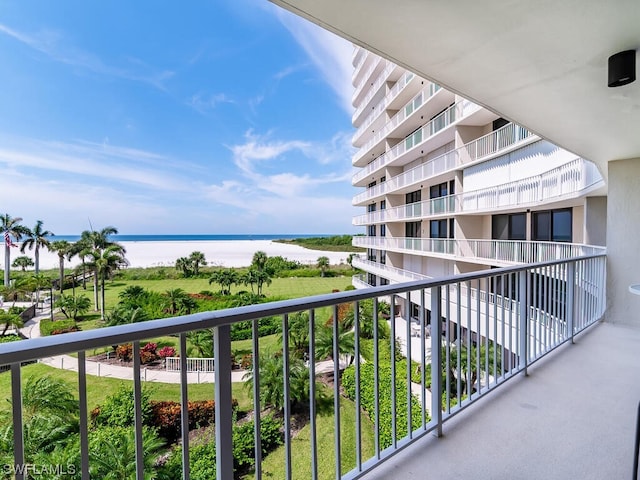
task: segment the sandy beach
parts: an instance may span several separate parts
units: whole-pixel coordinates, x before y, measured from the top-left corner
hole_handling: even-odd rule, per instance
[[[332,264],[346,263],[348,253],[342,252],[329,252],[306,249],[300,246],[279,243],[268,240],[217,240],[213,241],[157,241],[119,242],[126,250],[126,257],[132,267],[147,267],[162,266],[173,267],[179,257],[187,256],[194,251],[199,251],[204,253],[209,266],[240,267],[250,265],[253,255],[256,251],[264,251],[269,256],[280,256],[306,264],[315,264],[319,256],[327,256]],[[45,250],[40,252],[40,269],[58,268],[59,263],[57,254]],[[11,248],[11,262],[17,257],[23,255],[18,248]],[[71,262],[65,261],[65,267],[71,267],[81,262],[75,257]],[[4,247],[0,251],[0,265],[4,267]],[[26,250],[24,255],[34,258],[34,251]]]

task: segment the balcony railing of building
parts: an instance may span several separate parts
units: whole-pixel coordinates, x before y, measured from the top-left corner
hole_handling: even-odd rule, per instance
[[[441,155],[428,161],[389,180],[388,193],[412,184],[416,184],[429,178],[477,161],[483,160],[515,148],[525,141],[531,141],[538,138],[527,130],[512,123],[470,142],[456,149]],[[354,185],[386,166],[393,158],[385,153],[355,174],[351,180]]]
[[[352,124],[357,126],[362,119],[362,115],[369,104],[372,98],[376,95],[378,91],[385,82],[394,69],[400,68],[393,64],[389,63],[386,67],[378,76],[367,94],[356,109],[352,117]]]
[[[366,236],[354,236],[353,245],[358,247],[421,255],[444,256],[496,266],[502,266],[518,264],[560,260],[579,256],[595,254],[605,254],[606,248],[602,247],[573,243],[508,240],[466,239],[395,237],[396,238]]]
[[[432,199],[355,216],[353,220],[353,225],[364,225],[416,219],[423,219],[443,215],[455,215],[491,211],[502,208],[510,208],[547,203],[577,196],[593,189],[604,186],[604,182],[595,164],[578,157],[560,166],[538,175],[512,182],[482,189]],[[378,186],[378,195],[382,195],[382,191],[388,191],[387,183],[394,182],[392,179],[368,190],[373,194]]]
[[[190,479],[190,444],[187,413],[188,392],[186,360],[187,332],[203,329],[214,329],[215,365],[215,400],[216,478],[229,479],[234,477],[230,326],[243,320],[253,324],[253,364],[261,357],[259,331],[260,319],[278,315],[282,321],[282,356],[284,443],[282,459],[284,478],[318,478],[319,464],[332,463],[336,479],[356,479],[431,431],[440,436],[445,422],[527,368],[539,359],[600,319],[605,308],[605,255],[590,255],[582,257],[360,290],[271,303],[54,336],[0,345],[0,365],[10,365],[15,479],[27,478],[22,467],[32,460],[26,453],[22,404],[22,363],[52,356],[77,353],[78,361],[79,434],[78,471],[88,480],[91,464],[88,423],[86,351],[116,344],[133,343],[133,388],[136,479],[143,479],[149,464],[144,458],[141,398],[140,341],[166,335],[178,335],[182,365],[179,375],[181,383],[183,479]],[[298,312],[308,313],[308,358],[316,359],[316,325],[324,324],[327,308],[336,319],[340,307],[346,304],[354,307],[350,365],[342,374],[340,362],[333,362],[333,412],[335,432],[332,451],[318,450],[316,369],[314,361],[308,364],[308,411],[310,439],[296,439],[295,451],[305,448],[311,453],[302,473],[292,460],[293,450],[290,372],[297,357],[289,345],[290,333],[289,316]],[[261,445],[260,369],[256,369],[252,377],[255,419],[254,445]],[[485,290],[489,287],[514,301],[517,308],[505,308],[471,296],[472,289]],[[343,390],[353,401],[356,422],[346,425],[340,420]],[[333,321],[332,357],[344,356],[340,322]],[[406,312],[418,310],[417,322],[398,329],[396,304]],[[395,353],[397,337],[406,339],[406,356],[418,363],[397,360]],[[383,298],[390,302],[388,332],[376,320],[383,309]],[[255,448],[255,479],[263,478],[261,448]],[[371,301],[371,317],[361,313],[365,303]],[[462,313],[461,304],[476,305]],[[366,445],[365,434],[374,441]],[[363,348],[365,341],[376,347]],[[411,336],[416,327],[419,335]]]
[[[357,75],[357,71],[364,62],[367,55],[367,52],[363,49],[359,47],[355,47],[352,56],[352,65],[354,68],[354,72],[352,75],[352,80]],[[369,53],[370,56],[375,54]]]
[[[352,264],[355,268],[359,268],[378,276],[385,278],[391,283],[400,283],[418,280],[429,280],[434,278],[429,276],[391,266],[370,260],[361,255],[355,255],[352,260]],[[483,303],[496,304],[507,309],[514,309],[514,302],[509,297],[503,297],[497,292],[488,292],[485,290],[479,290],[475,288],[471,288],[471,298],[475,300],[479,297]],[[364,282],[364,286],[362,283],[352,283],[358,288],[366,288],[371,286]],[[467,297],[467,288],[462,286],[462,292],[463,296]],[[465,304],[465,308],[469,307]]]
[[[392,90],[386,95],[382,102],[376,106],[355,133],[352,140],[352,145],[368,150],[377,142],[382,138],[388,135],[413,113],[430,99],[437,92],[442,88],[434,83],[430,83],[428,89],[421,91],[410,100],[392,117],[387,121],[383,127],[378,130],[374,137],[367,141],[366,145],[359,145],[361,138],[368,130],[370,126],[386,109],[393,99],[398,96],[414,75],[409,76],[406,73],[394,86]]]
[[[406,137],[376,160],[382,165],[387,165],[406,153],[421,146],[439,132],[462,118],[465,108],[465,101],[460,101],[450,107],[432,119],[427,123]],[[356,165],[368,152],[371,146],[367,147],[369,144],[373,145],[383,137],[380,133],[373,138],[362,148],[357,152],[353,158],[353,164]]]
[[[361,94],[365,86],[369,84],[369,80],[375,70],[387,61],[379,57],[373,61],[373,62],[362,78],[358,86],[356,87],[352,96],[352,101],[353,105]],[[375,83],[377,84],[377,80]],[[379,88],[379,86],[375,88]]]

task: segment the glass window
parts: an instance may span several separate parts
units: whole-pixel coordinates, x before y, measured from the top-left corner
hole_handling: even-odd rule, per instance
[[[533,239],[537,241],[551,241],[551,216],[550,212],[536,212],[533,216],[534,227],[533,230]]]
[[[572,242],[572,209],[563,209],[557,210],[541,212],[535,212],[533,215],[533,240],[540,241]]]
[[[553,241],[562,242],[572,242],[572,214],[571,210],[559,210],[552,212],[552,237]]]
[[[508,215],[492,215],[492,240],[509,240],[509,231],[508,227],[509,225],[508,219]]]
[[[520,214],[513,214],[509,216],[509,240],[526,240],[526,216],[525,212]]]
[[[430,223],[430,238],[447,238],[447,220],[446,219],[442,220],[432,220]]]

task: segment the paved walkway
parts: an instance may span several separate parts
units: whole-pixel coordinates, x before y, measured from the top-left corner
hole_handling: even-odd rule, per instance
[[[87,374],[96,376],[128,380],[133,380],[133,368],[128,366],[122,366],[86,360],[86,370]],[[142,366],[140,371],[141,379],[147,382],[180,383],[180,372],[161,370]],[[78,359],[69,355],[41,358],[39,362],[56,368],[73,371],[78,371]],[[47,308],[39,312],[36,317],[26,322],[20,331],[26,338],[35,338],[40,337],[40,330],[39,326],[40,320],[50,318],[51,310]],[[214,372],[187,372],[187,382],[193,384],[214,383]],[[324,373],[333,370],[333,361],[324,361],[316,363],[316,373]],[[245,381],[246,370],[232,370],[231,379],[233,383],[240,383]]]

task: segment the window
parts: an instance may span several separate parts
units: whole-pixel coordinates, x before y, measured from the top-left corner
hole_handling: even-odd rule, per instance
[[[438,198],[440,197],[447,196],[448,194],[448,182],[445,182],[440,184],[431,186],[430,189],[430,199]]]
[[[381,237],[385,237],[386,235],[386,224],[382,224],[381,226],[380,224],[380,235]]]
[[[376,185],[376,181],[374,181],[368,184],[368,188],[371,188],[375,186]]]
[[[368,229],[368,236],[373,237],[377,236],[376,235],[376,227],[375,225],[371,225],[367,227]]]
[[[386,208],[386,200],[381,200],[380,203],[380,210],[385,210]]]
[[[532,237],[534,241],[572,242],[572,209],[560,209],[533,213],[532,220]]]
[[[421,201],[421,192],[422,191],[418,190],[406,194],[405,199],[405,203],[408,204],[419,202]]]
[[[374,212],[376,211],[376,207],[375,203],[373,204],[367,205],[367,212],[369,213]]]
[[[430,238],[448,238],[447,223],[448,223],[446,219],[441,220],[434,220],[430,221]]]
[[[380,252],[380,263],[382,264],[386,264],[386,250],[385,252],[384,250]]]
[[[454,236],[455,230],[455,220],[452,218],[450,218],[449,221],[449,233],[448,238],[452,239],[455,238],[455,234]]]
[[[497,240],[526,240],[526,213],[518,213],[516,214],[512,214],[496,215],[492,216],[492,239]]]
[[[411,238],[419,238],[421,237],[420,232],[420,226],[421,222],[407,222],[405,225],[405,236]]]

